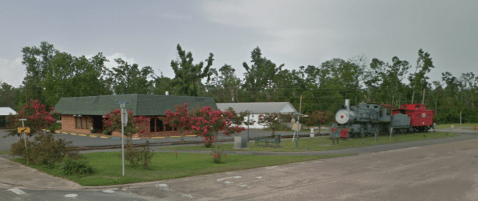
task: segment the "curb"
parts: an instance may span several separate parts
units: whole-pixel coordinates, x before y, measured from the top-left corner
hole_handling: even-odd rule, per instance
[[[58,130],[53,133],[55,134],[61,134],[78,136],[85,137],[99,138],[108,139],[122,139],[119,137],[115,137],[110,135],[96,134],[81,133],[77,133],[66,131]],[[182,136],[158,136],[156,137],[138,137],[132,138],[133,140],[150,139],[156,139],[175,138],[179,138]],[[183,137],[199,137],[196,135],[186,135]],[[43,129],[43,131],[51,132],[48,130]]]

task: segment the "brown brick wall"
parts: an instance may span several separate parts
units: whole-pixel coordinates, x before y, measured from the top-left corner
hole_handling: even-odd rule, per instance
[[[72,132],[85,133],[90,133],[90,129],[76,129],[76,121],[75,117],[72,116],[74,115],[61,115],[61,130],[64,131]],[[88,123],[87,126],[88,126],[92,125],[93,121],[92,117],[86,116],[81,117],[83,118],[87,118]]]
[[[62,131],[74,132],[79,133],[90,133],[90,129],[76,129],[76,122],[75,117],[72,116],[74,115],[62,115],[61,117],[61,121]],[[178,131],[168,131],[154,132],[150,132],[150,122],[146,122],[141,126],[146,130],[144,131],[146,132],[134,134],[133,137],[162,137],[175,136],[179,136],[179,135]],[[121,132],[113,131],[111,136],[120,137],[121,137]],[[82,117],[87,117],[90,125],[92,125],[93,121],[93,117],[84,116]],[[185,136],[186,135],[190,135],[190,131],[184,131]]]

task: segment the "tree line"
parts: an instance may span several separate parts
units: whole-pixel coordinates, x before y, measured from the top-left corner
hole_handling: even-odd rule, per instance
[[[370,61],[362,56],[346,59],[336,58],[325,61],[318,65],[301,66],[292,70],[286,69],[283,64],[277,64],[264,56],[259,47],[253,48],[249,62],[245,61],[242,66],[245,71],[242,79],[235,74],[236,68],[226,64],[217,69],[213,68],[214,54],[210,53],[207,58],[199,62],[194,61],[192,53],[185,50],[177,44],[177,59],[172,59],[170,66],[176,75],[172,78],[156,74],[152,67],[129,63],[119,58],[115,59],[116,67],[109,69],[105,66],[106,58],[101,52],[90,58],[83,56],[78,57],[55,49],[53,45],[42,41],[40,46],[24,47],[22,64],[27,68],[22,86],[16,88],[6,83],[1,83],[0,98],[0,106],[7,106],[20,109],[29,99],[36,99],[49,106],[54,106],[61,97],[68,97],[139,93],[164,95],[167,90],[172,95],[180,95],[214,97],[217,102],[289,102],[299,109],[299,96],[303,94],[302,113],[310,114],[314,111],[328,111],[333,113],[343,105],[345,99],[350,99],[352,104],[363,102],[371,102],[389,104],[396,107],[405,103],[420,103],[427,104],[429,108],[435,111],[435,121],[439,123],[459,122],[460,110],[464,122],[478,122],[477,99],[475,95],[478,91],[478,77],[472,72],[455,75],[449,72],[442,72],[442,80],[431,80],[428,76],[434,67],[431,55],[423,50],[418,50],[416,62],[411,63],[395,56],[389,62],[374,58]]]

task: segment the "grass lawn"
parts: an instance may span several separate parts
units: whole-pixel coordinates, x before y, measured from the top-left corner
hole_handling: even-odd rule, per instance
[[[10,154],[10,151],[6,150],[8,151],[0,151],[0,155],[5,155]]]
[[[340,140],[339,144],[333,145],[331,139],[327,137],[305,138],[299,140],[299,149],[296,149],[296,143],[291,141],[291,139],[285,139],[281,141],[281,148],[261,146],[265,144],[261,141],[259,146],[252,141],[248,144],[249,149],[243,149],[241,150],[233,149],[234,145],[232,144],[219,144],[218,147],[219,150],[223,149],[229,151],[265,151],[284,152],[307,151],[318,151],[339,149],[355,147],[371,146],[372,145],[385,144],[401,142],[441,138],[457,136],[459,134],[453,133],[448,133],[437,132],[433,133],[427,133],[393,135],[391,142],[389,136],[379,136],[378,141],[374,141],[374,137],[367,137],[363,138],[364,142],[362,142],[362,138],[353,138],[349,141]],[[174,149],[181,150],[211,150],[201,145],[195,146],[188,146],[172,147],[158,148],[159,150],[163,149],[174,150]],[[273,143],[269,143],[269,145],[276,145]]]
[[[450,129],[452,124],[453,126],[454,124],[454,128],[457,129],[460,127],[460,123],[452,123],[448,124],[438,124],[436,125],[437,129]],[[462,123],[461,126],[464,127],[468,127],[468,129],[473,129],[473,128],[475,125],[478,126],[478,123]]]
[[[220,172],[240,170],[291,163],[305,161],[336,157],[345,156],[347,155],[306,156],[257,156],[235,155],[228,155],[226,161],[219,164],[214,163],[211,156],[207,154],[178,153],[177,160],[174,153],[155,153],[152,160],[151,169],[147,171],[141,167],[133,169],[128,166],[129,163],[126,160],[125,176],[122,176],[121,152],[101,152],[99,153],[93,153],[83,154],[94,169],[94,173],[89,176],[68,176],[63,174],[60,163],[52,169],[45,165],[41,166],[29,165],[50,175],[66,178],[78,183],[83,186],[89,186],[112,185],[159,180],[169,179],[199,175],[210,174]],[[12,159],[11,160],[24,164],[23,158]]]

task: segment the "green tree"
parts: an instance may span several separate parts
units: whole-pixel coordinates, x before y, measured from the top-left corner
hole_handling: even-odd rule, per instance
[[[152,80],[154,77],[154,73],[153,69],[149,66],[142,67],[141,70],[137,64],[129,64],[125,61],[120,58],[114,60],[117,62],[118,66],[113,68],[109,73],[112,83],[112,87],[115,94],[130,94],[134,93],[145,94],[150,93],[154,82]]]
[[[411,74],[409,77],[410,85],[412,89],[412,94],[411,103],[415,103],[416,102],[415,97],[415,93],[421,93],[422,97],[422,104],[424,104],[425,94],[425,90],[428,84],[427,80],[430,78],[427,75],[434,67],[432,60],[429,53],[425,52],[421,49],[417,52],[419,56],[417,60],[416,69],[415,73]]]
[[[172,86],[177,87],[178,91],[178,95],[199,96],[200,91],[203,86],[201,81],[203,78],[207,78],[207,82],[209,82],[213,72],[214,71],[210,69],[213,63],[213,56],[214,56],[211,52],[209,56],[205,61],[207,66],[204,66],[204,61],[197,64],[193,64],[193,57],[191,52],[186,53],[186,51],[182,49],[178,43],[177,47],[178,55],[179,59],[171,61],[171,66],[176,76],[172,80]]]
[[[257,46],[251,53],[251,60],[252,64],[249,66],[245,61],[243,64],[244,69],[246,70],[243,87],[246,92],[250,95],[250,101],[273,101],[273,96],[272,98],[274,88],[277,81],[274,77],[281,71],[284,64],[278,66],[270,60],[265,57],[262,57],[261,49]],[[264,98],[260,97],[264,95]]]

